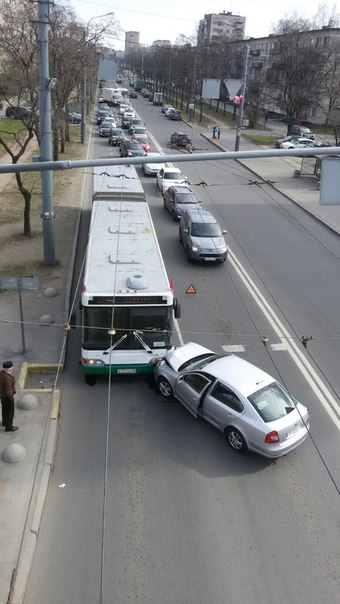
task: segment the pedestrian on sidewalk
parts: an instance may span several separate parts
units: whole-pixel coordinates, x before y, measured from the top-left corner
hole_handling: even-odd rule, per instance
[[[214,126],[212,131],[213,133],[213,134],[212,138],[215,139],[216,139],[217,131],[217,126]]]
[[[220,138],[221,131],[219,127],[217,127],[216,130],[217,135],[217,139],[221,139]]]
[[[14,410],[14,396],[16,392],[15,387],[15,379],[12,374],[13,368],[13,361],[5,361],[3,364],[3,368],[0,374],[0,394],[2,409],[2,424],[5,428],[5,432],[12,432],[18,430],[19,427],[13,426]]]
[[[269,115],[268,111],[265,111],[264,118],[264,122],[266,126],[267,122]]]

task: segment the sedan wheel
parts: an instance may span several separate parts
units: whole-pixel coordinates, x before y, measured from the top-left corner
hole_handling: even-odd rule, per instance
[[[158,390],[162,395],[164,398],[168,399],[172,399],[173,397],[173,391],[171,386],[169,382],[166,378],[162,377],[159,377],[157,381],[157,386]]]
[[[225,433],[226,433],[228,443],[231,448],[240,453],[243,453],[247,451],[247,447],[246,442],[244,438],[240,432],[237,429],[233,428],[228,428]]]

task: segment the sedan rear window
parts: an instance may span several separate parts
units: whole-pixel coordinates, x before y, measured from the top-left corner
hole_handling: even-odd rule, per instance
[[[287,415],[296,408],[294,401],[279,383],[276,382],[258,391],[252,395],[248,396],[249,400],[262,419],[266,423],[277,420]]]

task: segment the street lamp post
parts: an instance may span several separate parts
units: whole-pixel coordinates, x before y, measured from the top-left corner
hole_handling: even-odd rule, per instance
[[[239,110],[238,120],[236,133],[235,146],[235,151],[239,150],[241,134],[241,130],[243,121],[243,116],[245,97],[246,85],[248,66],[249,49],[250,49],[249,45],[246,45],[246,51],[244,69],[243,83],[242,85],[241,100]]]

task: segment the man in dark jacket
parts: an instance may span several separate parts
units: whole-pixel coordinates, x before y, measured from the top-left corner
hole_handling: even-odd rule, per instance
[[[2,407],[2,424],[5,428],[5,432],[12,432],[18,430],[19,427],[13,426],[14,410],[14,396],[16,392],[15,387],[15,377],[12,375],[13,365],[12,361],[5,361],[3,364],[3,369],[0,374],[0,395]]]

